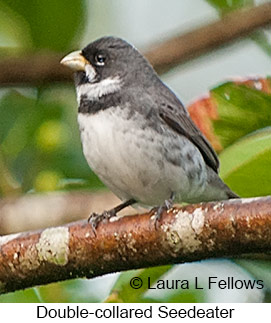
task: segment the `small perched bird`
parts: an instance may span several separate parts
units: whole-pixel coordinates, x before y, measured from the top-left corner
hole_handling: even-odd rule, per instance
[[[157,221],[164,209],[170,208],[173,202],[196,202],[222,200],[239,197],[218,177],[219,162],[216,154],[207,140],[193,122],[185,108],[175,94],[163,83],[147,60],[141,55],[137,49],[127,42],[119,38],[111,37],[103,37],[91,43],[82,50],[70,53],[62,59],[61,63],[75,71],[75,82],[78,104],[78,119],[84,155],[90,167],[99,177],[123,202],[113,209],[99,214],[94,213],[89,217],[94,229],[101,220],[115,216],[117,212],[129,205],[137,203],[147,206],[160,206],[157,210]]]

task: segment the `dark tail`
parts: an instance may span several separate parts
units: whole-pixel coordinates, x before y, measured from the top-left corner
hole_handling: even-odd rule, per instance
[[[210,193],[209,200],[216,200],[229,199],[233,199],[240,198],[239,196],[230,189],[212,169],[208,167],[207,172],[208,170],[208,179],[209,185],[208,190]]]
[[[239,196],[235,193],[224,183],[227,187],[227,193],[228,199],[232,199],[239,198],[241,197]]]

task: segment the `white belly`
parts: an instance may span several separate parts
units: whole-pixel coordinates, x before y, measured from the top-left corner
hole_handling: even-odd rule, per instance
[[[123,118],[122,111],[115,111],[119,108],[111,108],[91,115],[79,113],[78,118],[84,154],[90,167],[100,178],[117,196],[123,200],[133,198],[142,203],[148,205],[156,205],[161,204],[164,200],[169,198],[172,192],[175,192],[185,196],[187,192],[193,190],[190,182],[182,168],[167,162],[161,154],[164,142],[162,135],[155,132],[148,128],[148,131],[142,129],[132,120],[127,120]]]

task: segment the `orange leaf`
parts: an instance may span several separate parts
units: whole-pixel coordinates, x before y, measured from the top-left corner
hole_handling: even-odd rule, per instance
[[[209,96],[198,100],[189,106],[188,110],[191,117],[194,122],[202,132],[209,141],[216,151],[221,151],[223,148],[220,142],[219,138],[215,133],[213,127],[212,120],[216,120],[219,118],[216,104],[213,98]]]

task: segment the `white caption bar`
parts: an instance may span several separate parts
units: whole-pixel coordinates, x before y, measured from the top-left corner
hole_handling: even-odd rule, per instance
[[[134,322],[139,320],[154,321],[176,321],[181,320],[185,322],[191,321],[196,322],[215,321],[219,320],[223,321],[239,322],[248,320],[251,321],[270,322],[270,304],[212,304],[191,304],[169,303],[158,303],[114,304],[94,303],[88,304],[84,303],[76,304],[53,304],[49,303],[23,304],[4,304],[0,304],[1,317],[1,321],[21,321],[30,323],[35,322],[65,322],[74,320],[82,322],[104,322],[109,319],[112,322],[117,322],[124,321],[128,319]]]

